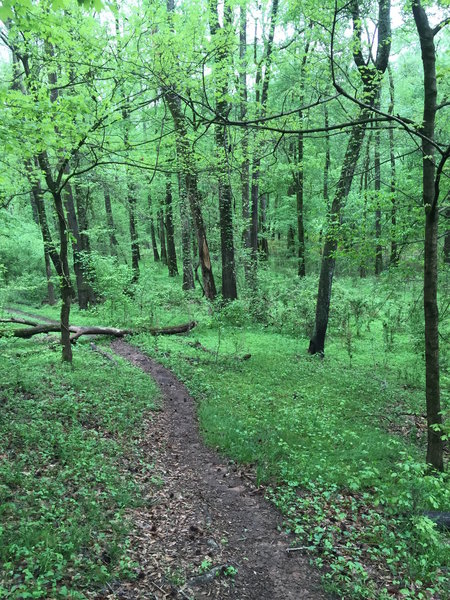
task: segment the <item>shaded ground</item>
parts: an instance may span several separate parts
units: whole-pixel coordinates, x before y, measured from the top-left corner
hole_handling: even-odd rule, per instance
[[[109,587],[110,592],[96,597],[132,599],[193,598],[210,598],[244,600],[318,600],[327,598],[320,586],[318,574],[309,566],[308,559],[288,550],[290,539],[279,531],[280,516],[247,477],[202,444],[198,432],[194,403],[183,384],[168,370],[122,340],[114,340],[111,345],[114,351],[153,377],[160,387],[164,398],[164,409],[148,425],[144,443],[148,448],[148,455],[161,481],[155,480],[147,505],[134,512],[132,518],[135,524],[131,551],[139,565],[138,581]]]

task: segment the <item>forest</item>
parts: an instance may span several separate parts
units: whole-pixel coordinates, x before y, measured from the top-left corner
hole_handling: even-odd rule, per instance
[[[450,422],[450,0],[0,0],[0,598],[117,599],[213,598],[243,600],[331,599],[450,599],[450,483],[448,466]]]

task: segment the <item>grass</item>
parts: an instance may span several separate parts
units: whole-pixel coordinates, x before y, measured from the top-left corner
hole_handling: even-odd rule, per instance
[[[396,381],[396,365],[388,373],[372,364],[349,366],[349,360],[337,341],[329,346],[329,356],[323,361],[305,354],[306,340],[268,331],[260,327],[236,328],[223,325],[219,335],[218,328],[201,326],[191,334],[197,343],[193,348],[185,338],[151,338],[143,334],[133,340],[144,350],[170,366],[186,383],[198,402],[198,414],[205,441],[236,461],[255,466],[258,479],[269,486],[269,497],[286,514],[286,527],[302,538],[298,541],[315,559],[317,565],[325,568],[325,580],[329,589],[356,598],[396,597],[382,590],[384,585],[406,597],[419,598],[442,597],[449,582],[446,569],[450,557],[444,539],[422,512],[427,509],[448,510],[450,498],[448,476],[425,477],[423,429],[402,425],[402,412],[415,412],[422,401],[422,390],[409,388]],[[252,358],[244,361],[240,358],[248,352]]]
[[[449,475],[427,476],[424,461],[425,428],[424,417],[423,321],[420,297],[420,283],[411,278],[406,289],[402,279],[388,274],[377,280],[336,279],[325,360],[307,356],[306,349],[314,318],[315,278],[295,279],[284,269],[260,271],[259,295],[245,297],[225,307],[207,305],[197,291],[186,298],[180,290],[180,279],[169,280],[163,267],[148,265],[143,271],[134,300],[124,292],[122,284],[112,291],[104,290],[104,302],[88,314],[74,314],[73,322],[126,326],[167,325],[195,319],[200,325],[187,336],[153,337],[141,332],[131,341],[173,369],[183,379],[198,402],[199,422],[206,442],[234,460],[247,465],[267,487],[267,494],[285,515],[285,527],[298,537],[297,543],[323,571],[325,586],[342,597],[378,599],[397,598],[448,598],[448,541],[423,514],[425,510],[448,510],[450,503]],[[450,384],[447,350],[442,344],[442,406],[448,413]],[[449,338],[449,319],[441,323],[441,335]],[[44,308],[46,315],[57,315],[57,308]],[[445,315],[446,294],[442,296],[441,314]]]
[[[118,366],[113,366],[82,344],[77,347],[73,369],[60,362],[59,347],[47,343],[2,339],[1,344],[0,381],[0,509],[1,517],[0,540],[0,597],[15,599],[32,598],[86,598],[86,590],[98,589],[113,579],[131,576],[133,567],[127,555],[127,533],[130,527],[125,511],[139,503],[141,491],[126,468],[127,463],[136,465],[140,472],[152,470],[139,453],[139,437],[142,431],[142,416],[155,407],[156,387],[148,377],[120,360]]]

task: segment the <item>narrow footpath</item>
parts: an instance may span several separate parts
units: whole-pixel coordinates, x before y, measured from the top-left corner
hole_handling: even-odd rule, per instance
[[[226,463],[225,459],[203,445],[199,435],[194,402],[181,382],[167,369],[119,338],[111,343],[111,347],[115,352],[150,375],[160,387],[163,398],[163,409],[147,422],[143,449],[154,468],[152,491],[146,504],[130,515],[136,525],[131,540],[131,551],[140,567],[137,581],[110,586],[110,593],[97,598],[109,598],[159,600],[167,598],[201,599],[205,598],[247,600],[324,600],[328,597],[321,588],[318,573],[309,566],[308,558],[296,552],[287,552],[291,539],[279,530],[282,518],[258,489],[234,465]]]

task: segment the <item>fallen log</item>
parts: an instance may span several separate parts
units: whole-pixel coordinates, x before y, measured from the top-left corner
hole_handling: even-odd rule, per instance
[[[10,323],[27,325],[32,326],[37,326],[38,324],[39,323],[33,320],[24,319],[20,318],[11,317],[9,318],[4,318],[0,319],[0,323]]]
[[[120,329],[111,327],[91,326],[77,326],[71,325],[68,330],[73,334],[70,338],[71,343],[75,343],[82,335],[104,335],[116,337],[123,337],[127,335],[133,335],[141,333],[148,333],[155,336],[160,335],[166,335],[179,334],[188,332],[195,327],[197,323],[192,321],[184,324],[159,328],[155,327],[135,330],[129,329]],[[9,336],[25,339],[27,339],[39,334],[53,333],[61,331],[61,325],[57,323],[47,323],[45,324],[39,324],[28,328],[0,331],[0,337]]]

